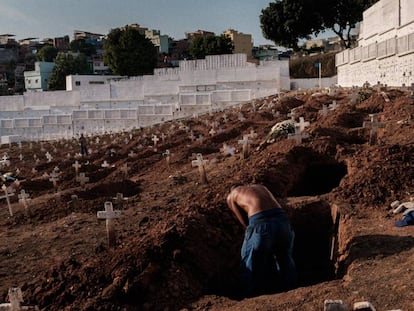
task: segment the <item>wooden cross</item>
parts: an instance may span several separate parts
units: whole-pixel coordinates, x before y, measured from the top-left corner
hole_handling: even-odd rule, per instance
[[[80,173],[78,177],[77,176],[76,180],[81,183],[80,184],[83,188],[88,181],[89,183],[89,176],[88,178],[84,172],[81,173]]]
[[[0,196],[0,200],[1,199],[5,198],[9,209],[9,212],[10,216],[13,216],[13,211],[11,206],[9,197],[14,195],[14,189],[12,188],[8,188],[4,183],[2,187],[1,187],[5,194],[4,196]]]
[[[77,209],[79,205],[79,199],[77,195],[76,194],[72,194],[74,195],[71,195],[71,201],[69,202],[71,205],[73,209]]]
[[[127,176],[128,178],[128,171],[129,169],[127,163],[126,163],[121,167],[121,171],[126,179]]]
[[[370,118],[370,121],[364,121],[363,124],[363,128],[366,128],[370,129],[370,138],[369,142],[371,146],[372,145],[376,144],[377,140],[377,133],[379,128],[384,128],[385,126],[386,125],[382,122],[379,122],[377,114],[369,114]]]
[[[168,149],[162,154],[166,159],[168,167],[170,164],[170,160],[171,154],[169,149]]]
[[[245,159],[248,157],[249,150],[249,146],[252,142],[253,141],[249,140],[249,134],[245,135],[243,135],[243,139],[238,141],[239,142],[237,143],[242,145],[242,158]]]
[[[77,176],[78,174],[79,168],[83,165],[79,164],[80,163],[76,160],[74,164],[72,164],[72,168],[73,167],[75,168],[75,172]]]
[[[121,211],[117,210],[113,210],[113,207],[112,202],[107,201],[104,204],[105,211],[98,211],[97,214],[97,218],[100,219],[105,219],[106,221],[106,227],[108,242],[109,247],[111,248],[115,246],[116,242],[116,232],[113,223],[113,219],[116,218],[120,217]]]
[[[31,199],[29,194],[25,192],[26,191],[22,189],[20,193],[19,195],[18,193],[19,202],[22,203],[23,206],[27,214],[30,216],[30,211],[28,205],[28,203]]]
[[[123,197],[123,193],[118,193],[117,192],[116,197],[113,198],[113,200],[116,206],[120,207],[118,208],[123,208],[123,203],[128,199]]]
[[[196,154],[196,160],[194,160],[192,161],[192,165],[193,167],[197,166],[199,171],[201,183],[204,184],[205,184],[209,181],[207,181],[206,173],[204,165],[209,161],[207,160],[203,160],[202,154],[201,153],[197,153],[199,154]]]
[[[164,144],[165,138],[166,140],[167,134],[166,136],[163,132],[161,135],[161,139]]]

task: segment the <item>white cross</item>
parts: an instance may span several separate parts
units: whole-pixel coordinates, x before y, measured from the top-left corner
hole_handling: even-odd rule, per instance
[[[48,152],[47,151],[45,155],[49,163],[50,161],[51,163],[52,158],[53,159],[52,155]]]
[[[106,160],[105,160],[101,166],[101,167],[105,168],[109,167],[109,165]]]
[[[10,306],[9,310],[12,311],[18,311],[23,310],[21,306],[21,302],[23,302],[23,297],[21,289],[18,287],[13,287],[9,289],[8,293],[9,301],[10,301],[9,306]]]
[[[120,217],[121,211],[117,210],[113,210],[113,206],[111,202],[106,201],[104,204],[105,211],[98,211],[97,214],[97,218],[100,219],[105,219],[106,221],[106,228],[108,240],[109,247],[111,247],[115,246],[116,239],[115,232],[112,221],[115,217],[116,218]]]
[[[221,150],[224,154],[225,155],[229,155],[233,156],[235,153],[235,148],[230,146],[225,143],[223,143],[223,148]]]
[[[57,186],[57,182],[59,179],[59,173],[54,170],[50,175],[50,177],[49,181],[53,182],[54,188],[58,187]]]
[[[211,127],[211,131],[210,129],[209,133],[212,137],[213,136],[217,133],[216,132],[213,127],[212,129]]]
[[[303,117],[300,117],[299,119],[299,123],[295,123],[295,127],[298,127],[300,131],[300,133],[304,131],[306,127],[310,125],[310,122],[307,121],[305,122]]]
[[[197,137],[197,141],[200,143],[203,143],[204,137],[200,134],[198,138]]]
[[[20,193],[19,195],[18,193],[19,202],[22,203],[23,206],[28,213],[29,214],[30,214],[28,210],[28,203],[31,199],[30,200],[30,195],[27,193],[22,189]]]
[[[296,142],[301,143],[303,138],[307,138],[308,136],[308,134],[300,131],[300,128],[296,127],[295,128],[295,132],[294,134],[290,133],[288,133],[288,139],[294,139]]]
[[[134,153],[134,152],[132,149],[129,154],[128,155],[128,156],[133,158],[134,157],[138,154]]]
[[[339,106],[336,101],[337,100],[333,100],[332,104],[330,104],[328,108],[330,109],[328,110],[334,110],[338,108]]]
[[[80,181],[80,183],[83,188],[88,181],[89,183],[89,177],[86,176],[84,172],[83,172],[81,173],[80,173],[78,177],[76,179],[79,183]]]
[[[11,206],[9,197],[14,195],[14,190],[13,188],[9,188],[5,185],[3,183],[3,186],[1,187],[5,194],[4,196],[0,196],[0,200],[1,199],[5,198],[9,209],[9,212],[10,216],[14,216],[13,215],[12,207]]]
[[[201,182],[204,184],[205,183],[207,183],[207,179],[204,165],[209,161],[204,159],[203,158],[201,153],[197,153],[196,156],[196,160],[194,160],[192,161],[192,165],[193,167],[197,166],[199,170]]]
[[[78,160],[77,162],[76,160],[74,164],[72,164],[72,167],[76,168],[75,169],[76,176],[78,174],[79,168],[83,165],[79,164]]]
[[[257,133],[254,133],[256,132],[252,129],[248,135],[249,137],[253,139],[257,137]]]
[[[157,141],[158,143],[159,139],[156,135],[153,135],[152,141],[154,142],[154,147],[157,146]]]
[[[20,161],[24,160],[23,159],[23,155],[21,153],[19,156]]]

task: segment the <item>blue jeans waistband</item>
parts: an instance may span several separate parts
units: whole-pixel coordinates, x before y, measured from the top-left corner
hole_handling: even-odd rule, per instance
[[[281,208],[274,208],[266,210],[253,215],[248,218],[249,224],[250,225],[255,225],[253,224],[258,223],[275,218],[283,218],[287,217],[285,211]]]

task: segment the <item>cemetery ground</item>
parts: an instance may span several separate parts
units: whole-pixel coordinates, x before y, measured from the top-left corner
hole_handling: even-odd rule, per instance
[[[414,226],[394,227],[395,221],[402,219],[402,213],[394,213],[396,205],[414,200],[414,107],[412,95],[407,89],[332,89],[330,93],[291,92],[216,112],[123,133],[88,138],[89,156],[75,156],[79,149],[77,140],[2,146],[0,156],[4,156],[2,172],[12,172],[20,182],[5,181],[7,187],[0,202],[0,302],[6,302],[8,289],[14,286],[21,288],[25,305],[36,305],[43,310],[322,310],[326,299],[341,299],[350,309],[355,301],[369,301],[379,310],[414,310]],[[299,286],[294,290],[246,299],[239,297],[238,278],[239,256],[244,230],[226,205],[226,196],[234,183],[253,183],[266,184],[286,210],[296,233],[294,254],[299,275]],[[276,123],[293,117],[297,123],[294,133],[279,131],[269,138],[268,133]],[[105,218],[111,232],[107,236]],[[5,197],[6,192],[10,202],[10,210]]]

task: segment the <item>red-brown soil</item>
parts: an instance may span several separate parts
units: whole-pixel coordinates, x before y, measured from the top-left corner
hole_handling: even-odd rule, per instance
[[[11,197],[14,216],[10,218],[5,199],[0,200],[0,302],[5,301],[8,289],[13,286],[21,287],[26,305],[37,305],[43,310],[323,310],[324,299],[342,299],[350,308],[354,302],[368,300],[379,310],[399,309],[414,310],[414,226],[398,228],[393,224],[403,216],[392,212],[389,204],[397,199],[404,203],[414,196],[414,104],[410,94],[399,90],[386,90],[389,102],[377,90],[360,90],[359,102],[352,102],[347,89],[334,96],[291,92],[279,98],[275,96],[224,111],[120,134],[101,136],[99,144],[89,137],[89,147],[95,151],[85,158],[77,158],[90,181],[83,189],[76,180],[73,155],[79,148],[77,141],[51,142],[27,144],[1,147],[0,156],[7,152],[11,159],[10,171],[20,170],[18,192],[23,189],[31,195],[30,216],[15,197]],[[272,191],[287,211],[296,233],[295,256],[299,274],[299,288],[290,291],[246,299],[240,298],[238,284],[239,253],[244,231],[226,205],[225,199],[232,183],[263,183]],[[312,123],[305,131],[310,135],[300,143],[285,138],[258,148],[274,124],[288,118],[286,114],[294,107],[296,119],[301,116]],[[104,202],[113,200],[118,192],[128,199],[121,205],[113,204],[123,212],[115,221],[117,232],[115,248],[108,248],[104,221],[97,220],[97,211],[103,210]],[[361,127],[371,113],[378,113],[385,126],[379,131],[376,144],[370,144],[370,131]],[[200,153],[209,161],[205,166],[208,184],[201,183],[197,168],[190,165],[195,153]],[[237,141],[252,130],[258,134],[246,159],[241,159],[241,147]],[[45,173],[50,174],[57,165],[61,171],[56,190],[48,178],[40,177]],[[335,99],[340,107],[323,117],[317,111]],[[220,150],[224,143],[236,147],[238,152],[233,156],[224,156]],[[190,126],[195,136],[204,135],[204,142],[192,141],[184,126]],[[213,136],[208,135],[211,127],[207,122],[217,121],[221,131]],[[151,136],[162,133],[168,136],[154,148]],[[168,149],[172,154],[169,165],[163,153]],[[130,169],[127,177],[120,168],[126,163]],[[49,163],[44,155],[48,150],[54,158]],[[115,157],[108,156],[108,150],[113,147],[116,151]],[[79,197],[78,205],[71,202],[73,194]],[[111,164],[107,169],[101,166],[104,160]],[[33,158],[34,153],[41,159],[37,164]],[[238,120],[241,112],[247,120]],[[127,156],[132,150],[136,157]]]

